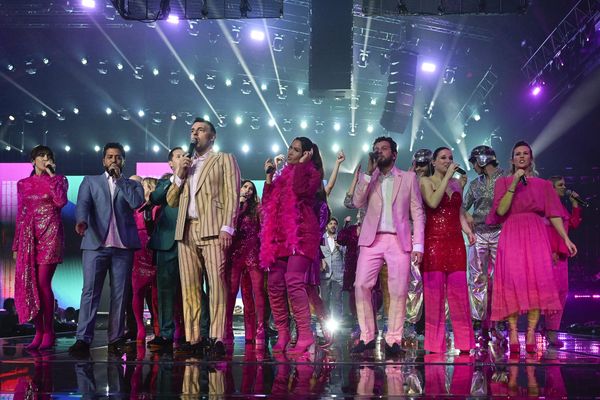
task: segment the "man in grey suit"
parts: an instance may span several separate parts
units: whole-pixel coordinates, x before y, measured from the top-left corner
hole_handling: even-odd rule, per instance
[[[321,296],[326,306],[326,309],[330,310],[331,316],[340,321],[343,316],[343,305],[342,292],[344,269],[345,247],[341,246],[337,243],[337,235],[338,221],[335,217],[331,217],[327,225],[321,250],[323,255],[320,281]]]
[[[102,175],[84,177],[79,189],[76,210],[76,232],[83,237],[81,245],[83,252],[83,286],[80,305],[79,319],[75,344],[69,348],[69,352],[75,355],[86,354],[93,339],[96,315],[107,271],[110,277],[110,307],[108,331],[109,350],[118,350],[124,343],[124,320],[127,289],[130,285],[134,250],[141,248],[133,212],[144,203],[144,192],[140,183],[126,178],[122,175],[125,158],[125,151],[120,143],[109,143],[104,146],[102,161],[105,171]]]

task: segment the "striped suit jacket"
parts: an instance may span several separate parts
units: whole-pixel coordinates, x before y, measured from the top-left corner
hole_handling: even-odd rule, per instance
[[[217,237],[224,225],[235,229],[239,206],[240,172],[234,156],[228,153],[210,152],[204,162],[200,175],[196,193],[190,195],[190,186],[187,178],[181,187],[172,183],[167,194],[167,202],[170,207],[179,207],[175,233],[175,241],[183,239],[190,197],[195,201],[199,217],[198,229],[200,238]]]

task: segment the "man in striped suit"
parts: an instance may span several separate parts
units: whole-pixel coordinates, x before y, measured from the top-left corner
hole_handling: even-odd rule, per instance
[[[239,200],[240,174],[236,159],[230,154],[211,151],[216,137],[216,130],[212,123],[201,118],[196,118],[191,128],[191,140],[196,144],[193,158],[186,156],[181,159],[175,171],[174,183],[170,187],[167,194],[167,202],[172,207],[179,207],[175,234],[175,238],[178,242],[180,277],[181,281],[185,329],[191,352],[201,352],[200,317],[201,291],[204,269],[208,280],[209,294],[210,335],[213,340],[212,351],[215,356],[225,355],[225,347],[223,341],[228,288],[225,273],[225,254],[231,243],[237,216]]]

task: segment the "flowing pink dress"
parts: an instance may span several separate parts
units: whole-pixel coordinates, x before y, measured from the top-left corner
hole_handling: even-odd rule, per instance
[[[58,174],[51,178],[48,174],[36,175],[20,180],[17,184],[18,203],[16,221],[16,228],[12,250],[17,252],[15,276],[15,303],[20,323],[25,323],[37,315],[40,309],[40,300],[35,269],[37,265],[62,263],[64,251],[64,231],[61,216],[61,210],[67,203],[68,180],[63,176]]]
[[[502,198],[511,184],[513,176],[499,178],[495,185],[493,206],[487,218],[486,224],[495,224],[502,223],[502,229],[499,240],[495,271],[491,319],[495,321],[504,320],[508,315],[539,309],[543,313],[552,313],[562,309],[554,279],[551,249],[544,217],[562,217],[562,205],[550,182],[536,177],[527,177],[527,186],[519,183],[515,191],[510,208],[502,218],[495,213]]]

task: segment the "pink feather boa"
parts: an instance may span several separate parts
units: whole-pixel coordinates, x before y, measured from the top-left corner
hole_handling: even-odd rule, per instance
[[[278,257],[301,253],[299,229],[302,218],[301,211],[298,206],[300,199],[294,191],[294,179],[295,173],[306,174],[307,181],[303,183],[310,186],[315,175],[318,184],[319,179],[318,173],[311,162],[305,165],[298,164],[286,165],[268,189],[266,184],[262,207],[264,217],[260,236],[261,240],[260,261],[261,268],[267,269],[275,262]]]

